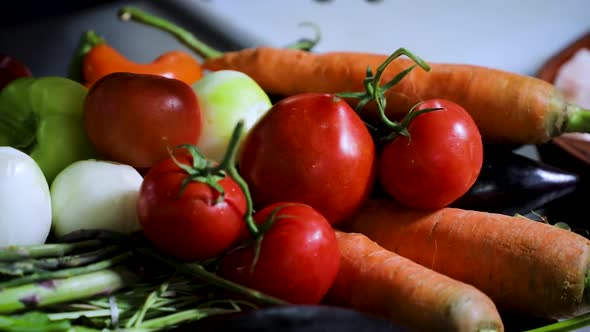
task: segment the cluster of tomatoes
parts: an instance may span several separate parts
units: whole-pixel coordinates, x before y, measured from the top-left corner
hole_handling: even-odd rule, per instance
[[[210,160],[191,145],[171,150],[170,146],[199,141],[201,121],[198,102],[189,87],[170,79],[139,80],[121,74],[118,80],[101,80],[90,89],[86,103],[86,128],[90,138],[104,156],[146,170],[138,201],[138,216],[146,236],[156,247],[182,260],[197,261],[220,258],[217,271],[220,276],[293,303],[319,303],[337,276],[340,257],[335,228],[358,210],[377,188],[404,204],[414,208],[438,208],[448,205],[467,191],[477,178],[482,164],[482,142],[478,129],[469,115],[460,105],[446,100],[427,100],[416,109],[441,108],[418,116],[408,126],[409,135],[385,141],[378,139],[356,111],[343,99],[333,94],[309,93],[287,97],[277,102],[257,121],[237,147],[233,146],[221,163]],[[139,105],[156,104],[167,111],[148,114]],[[152,98],[159,85],[167,86],[168,98]],[[110,113],[107,100],[125,105]],[[117,101],[110,96],[125,90],[125,97]]]

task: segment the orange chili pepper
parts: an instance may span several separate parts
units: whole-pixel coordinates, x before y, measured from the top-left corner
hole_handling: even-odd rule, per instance
[[[190,85],[194,83],[202,77],[203,73],[200,62],[187,52],[180,50],[175,50],[164,53],[159,56],[150,63],[139,63],[132,61],[124,56],[114,48],[93,32],[90,31],[84,36],[92,47],[83,55],[81,72],[84,85],[89,87],[96,81],[106,75],[115,72],[125,72],[160,75],[165,77],[178,79]]]

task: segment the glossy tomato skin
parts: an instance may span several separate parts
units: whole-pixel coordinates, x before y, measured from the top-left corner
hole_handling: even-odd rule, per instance
[[[263,116],[251,130],[243,143],[240,161],[240,172],[249,186],[255,205],[259,208],[280,201],[300,202],[310,205],[328,219],[331,224],[337,224],[356,211],[365,200],[373,186],[375,177],[375,146],[367,127],[351,107],[344,100],[329,94],[307,93],[288,97],[278,102]]]
[[[441,107],[445,109],[420,114],[414,119],[408,128],[411,138],[410,142],[406,137],[401,136],[386,144],[380,152],[378,159],[378,178],[383,190],[403,204],[413,208],[432,209],[445,207],[467,192],[479,175],[483,161],[483,146],[480,132],[470,115],[460,105],[448,100],[434,99],[423,102],[418,109]]]
[[[268,206],[256,213],[254,217],[257,224],[264,222],[275,208],[283,206],[276,215],[277,219],[269,231],[265,233],[261,244],[259,257],[253,271],[249,270],[254,258],[254,249],[253,245],[230,251],[222,260],[219,267],[218,274],[227,279],[295,304],[318,304],[334,281],[338,272],[340,264],[340,252],[334,230],[326,219],[309,205],[297,203],[283,203],[279,202]]]
[[[198,182],[191,182],[182,194],[178,197],[182,181],[188,175],[182,170],[170,159],[165,159],[150,169],[144,178],[140,191],[138,201],[138,216],[146,238],[157,248],[179,259],[187,261],[197,261],[215,257],[231,247],[237,241],[238,237],[245,226],[243,219],[246,211],[246,200],[239,186],[228,176],[218,182],[226,192],[222,202],[215,203],[220,194],[213,188],[206,184]],[[189,157],[184,156],[176,158],[181,162],[188,163]]]
[[[91,87],[85,100],[84,111],[85,129],[91,141],[103,158],[127,164],[137,168],[149,168],[159,161],[167,157],[169,149],[181,144],[196,144],[199,140],[201,132],[201,114],[197,97],[191,87],[182,81],[157,75],[126,73],[119,72],[104,76]]]

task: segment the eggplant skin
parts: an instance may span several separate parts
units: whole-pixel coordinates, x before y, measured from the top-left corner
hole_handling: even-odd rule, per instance
[[[174,331],[188,331],[211,332],[215,331],[268,332],[280,331],[285,332],[330,332],[334,331],[343,332],[409,332],[410,330],[379,318],[373,317],[351,309],[322,305],[289,305],[264,308],[244,313],[225,315],[216,315],[186,325]]]
[[[512,150],[507,149],[486,147],[484,151],[484,158],[481,171],[476,181],[469,191],[451,205],[453,207],[511,215],[518,214],[526,214],[550,202],[574,192],[580,182],[580,175],[557,167],[516,153]]]

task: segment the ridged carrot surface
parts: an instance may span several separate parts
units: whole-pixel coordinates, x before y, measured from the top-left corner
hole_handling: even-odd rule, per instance
[[[325,299],[325,303],[351,308],[389,320],[415,331],[504,331],[503,323],[494,304],[490,298],[472,286],[458,281],[424,267],[392,252],[384,249],[362,234],[354,233],[336,232],[341,253],[340,271]]]
[[[480,129],[485,142],[498,143],[536,144],[545,142],[567,131],[590,131],[587,119],[580,121],[574,118],[582,114],[582,109],[565,101],[561,93],[552,85],[537,78],[480,66],[461,64],[429,63],[431,71],[426,71],[418,67],[386,93],[388,115],[404,114],[419,101],[432,98],[442,98],[451,100],[463,106],[472,116]],[[364,91],[363,81],[368,66],[375,72],[388,55],[348,52],[313,53],[297,50],[260,47],[224,53],[220,56],[204,59],[203,68],[207,70],[231,69],[241,71],[252,77],[268,93],[285,96],[306,92],[321,92],[330,93]],[[397,58],[387,67],[382,78],[384,83],[403,70],[414,64],[412,60],[405,58]],[[369,103],[366,107],[370,108],[375,104]]]
[[[581,235],[544,223],[520,217],[451,208],[428,211],[408,209],[388,199],[370,200],[345,226],[346,230],[364,234],[385,248],[425,266],[448,276],[475,286],[491,297],[499,308],[545,317],[560,318],[572,316],[590,311],[589,273],[590,269],[590,241]]]

